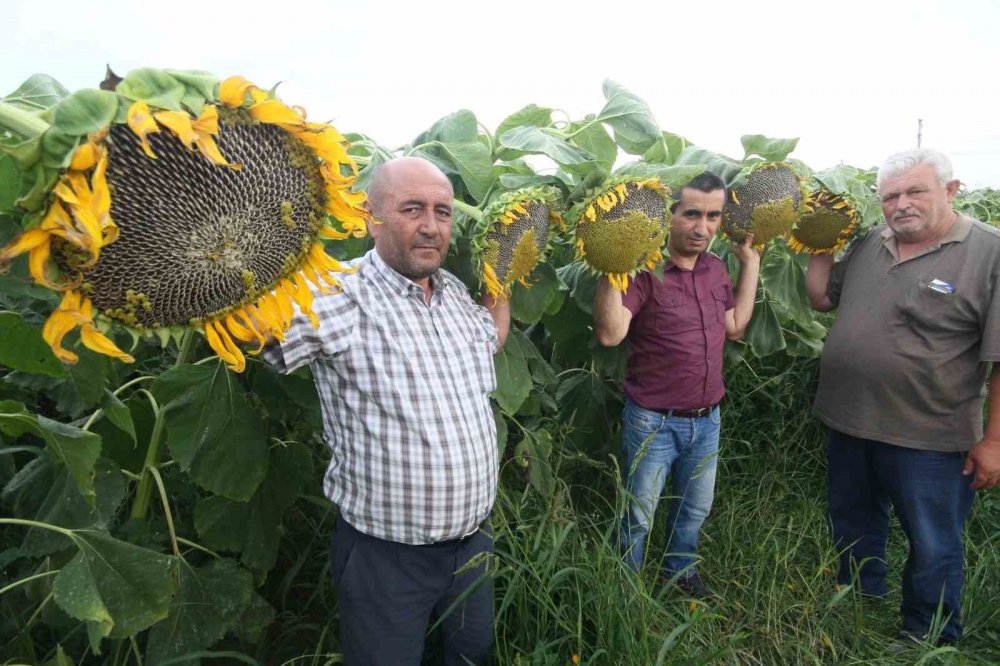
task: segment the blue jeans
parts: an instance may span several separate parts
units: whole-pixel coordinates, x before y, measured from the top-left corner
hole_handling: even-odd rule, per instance
[[[885,581],[887,566],[885,555],[889,524],[889,506],[893,507],[909,543],[909,552],[903,573],[901,610],[903,628],[922,635],[928,631],[940,606],[944,627],[940,636],[955,641],[961,637],[960,612],[964,562],[963,527],[974,500],[969,478],[962,475],[966,453],[919,450],[855,437],[830,429],[828,441],[828,485],[829,513],[835,544],[841,550],[837,582],[850,585],[853,573],[857,572],[856,584],[862,593],[874,596],[885,596],[888,591]]]
[[[672,488],[667,525],[668,542],[663,564],[664,576],[671,577],[679,572],[686,577],[694,572],[700,530],[711,509],[716,475],[720,428],[720,412],[717,406],[709,416],[698,418],[673,417],[645,409],[627,399],[623,419],[623,452],[628,506],[620,527],[619,543],[625,562],[634,570],[638,571],[643,561],[647,536],[667,477],[671,476]]]

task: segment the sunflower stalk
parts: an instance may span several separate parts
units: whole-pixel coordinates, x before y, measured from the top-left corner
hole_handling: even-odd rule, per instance
[[[483,215],[483,211],[476,207],[457,199],[453,200],[453,207],[457,210],[470,217],[477,222],[481,221]]]
[[[8,103],[0,102],[0,127],[27,140],[39,136],[49,129],[50,125],[35,114]]]
[[[152,471],[159,466],[165,430],[165,415],[155,402],[151,396],[149,396],[156,416],[143,468],[142,477],[139,482],[132,508],[131,517],[137,520],[144,520],[149,510],[153,486],[155,482]],[[178,367],[186,363],[193,347],[194,331],[189,329],[184,332],[181,341],[178,356],[173,367]]]

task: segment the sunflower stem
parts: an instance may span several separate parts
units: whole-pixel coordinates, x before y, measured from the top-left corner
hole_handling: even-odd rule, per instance
[[[149,509],[153,486],[155,481],[152,471],[159,467],[162,447],[165,430],[165,417],[163,411],[159,409],[150,395],[150,402],[154,402],[155,420],[144,464],[142,476],[137,487],[136,494],[131,513],[131,518],[141,521],[145,519]],[[186,363],[193,347],[194,333],[193,329],[187,329],[184,333],[180,343],[178,356],[174,367],[178,367]]]
[[[8,103],[0,102],[0,128],[7,130],[26,139],[31,139],[39,136],[49,129],[50,125],[30,112]]]

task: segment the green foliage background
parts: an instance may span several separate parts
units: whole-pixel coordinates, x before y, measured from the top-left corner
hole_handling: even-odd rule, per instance
[[[31,283],[23,259],[0,279],[0,661],[32,664],[337,663],[337,608],[325,567],[334,512],[319,485],[328,455],[321,438],[320,410],[308,371],[283,376],[257,360],[235,376],[196,338],[133,340],[136,364],[126,366],[80,348],[80,364],[63,367],[41,339],[40,326],[59,298]],[[495,516],[498,664],[588,664],[722,663],[906,663],[938,659],[991,663],[1000,660],[1000,581],[997,576],[1000,503],[995,492],[984,495],[971,522],[966,623],[970,634],[964,655],[927,648],[895,657],[886,651],[895,611],[889,604],[873,609],[832,586],[834,554],[824,531],[822,431],[807,413],[828,320],[807,308],[804,289],[805,259],[776,242],[765,253],[756,311],[744,342],[726,346],[726,376],[730,391],[724,418],[722,470],[716,508],[706,530],[704,570],[716,584],[718,602],[687,605],[656,581],[656,546],[643,576],[630,575],[615,556],[613,536],[622,501],[617,461],[624,349],[596,346],[590,326],[595,280],[574,258],[573,245],[561,238],[548,263],[537,267],[530,290],[516,285],[511,302],[515,325],[497,364],[495,404],[503,478]],[[707,168],[733,184],[757,161],[788,159],[798,140],[745,135],[741,159],[715,154],[660,128],[645,101],[607,80],[601,109],[579,120],[533,104],[513,112],[491,133],[467,109],[445,116],[403,147],[385,147],[363,134],[350,134],[364,187],[371,167],[399,154],[423,155],[443,168],[463,203],[481,208],[503,191],[538,184],[555,185],[571,205],[613,174],[656,175],[675,188]],[[11,239],[44,203],[37,193],[58,174],[82,136],[121,112],[113,98],[92,90],[71,95],[50,77],[36,75],[2,101],[36,113],[59,130],[43,142],[20,142],[12,133],[0,137],[0,244]],[[118,94],[195,108],[211,93],[203,73],[141,71],[119,87]],[[853,200],[867,229],[881,220],[871,172],[844,165],[818,172],[793,159],[800,173]],[[459,213],[447,266],[475,292],[479,289],[470,236],[475,220]],[[963,194],[959,205],[986,220],[1000,219],[997,193],[989,190]],[[335,257],[358,256],[369,247],[364,239],[329,246]],[[737,269],[726,242],[718,237],[711,248]],[[898,570],[902,543],[892,543]]]

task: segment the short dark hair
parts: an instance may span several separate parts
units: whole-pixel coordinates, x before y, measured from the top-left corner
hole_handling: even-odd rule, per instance
[[[671,207],[671,213],[675,212],[678,204],[680,192],[684,189],[691,188],[705,193],[709,193],[721,189],[724,194],[724,201],[726,201],[728,193],[724,182],[719,177],[712,173],[706,171],[693,178],[687,183],[677,190],[678,199]]]

